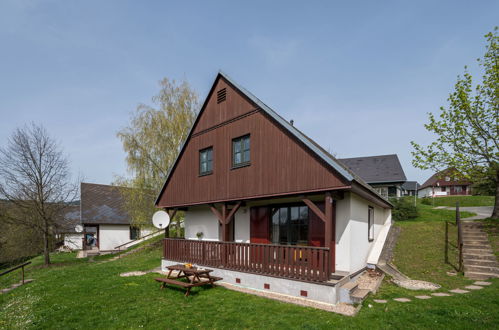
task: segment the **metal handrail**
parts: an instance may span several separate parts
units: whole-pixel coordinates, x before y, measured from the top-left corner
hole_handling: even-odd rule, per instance
[[[14,267],[8,270],[1,273],[0,272],[0,276],[6,275],[7,274],[11,272],[20,268],[22,268],[22,284],[24,284],[24,267],[32,263],[31,262],[31,261],[24,263]]]
[[[125,243],[115,247],[114,249],[119,249],[124,246],[136,241],[141,240],[147,237],[158,233],[162,231],[164,231],[164,229],[160,229],[160,230],[150,233],[139,238],[134,240],[129,241]]]
[[[462,226],[461,222],[459,206],[459,202],[456,202],[456,224],[458,228],[458,239],[459,259],[459,272],[463,272],[463,241]]]

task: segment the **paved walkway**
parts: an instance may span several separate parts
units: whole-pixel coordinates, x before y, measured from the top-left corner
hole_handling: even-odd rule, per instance
[[[475,220],[489,218],[492,214],[493,210],[493,206],[482,206],[478,207],[460,207],[460,211],[464,211],[474,213],[476,213],[476,216],[474,216],[466,218],[462,218],[462,220]],[[455,210],[455,207],[444,207],[445,209],[454,210]]]

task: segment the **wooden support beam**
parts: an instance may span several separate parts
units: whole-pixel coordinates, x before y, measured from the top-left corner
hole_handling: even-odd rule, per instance
[[[170,217],[170,222],[172,221],[177,212],[177,209],[166,209],[165,207],[165,210],[168,214]],[[165,238],[169,238],[169,231],[170,225],[169,225],[165,227],[165,232],[164,236]]]
[[[214,204],[210,204],[210,208],[211,210],[217,218],[221,224],[223,224],[225,219],[224,219],[222,215],[218,210]]]
[[[327,223],[327,221],[326,214],[319,209],[320,208],[316,206],[315,203],[310,200],[306,198],[303,198],[302,201],[308,206],[310,210],[320,218],[323,222]]]
[[[225,221],[228,225],[231,221],[234,215],[240,207],[242,203],[240,200],[232,209],[231,209]]]

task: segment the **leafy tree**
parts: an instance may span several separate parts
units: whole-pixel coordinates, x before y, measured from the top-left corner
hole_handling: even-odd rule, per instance
[[[198,98],[196,93],[185,80],[181,83],[165,78],[160,81],[160,92],[152,98],[153,106],[140,104],[133,115],[129,125],[118,132],[117,136],[121,139],[124,149],[127,154],[126,160],[128,167],[129,177],[118,177],[115,184],[134,189],[121,189],[125,200],[125,206],[132,219],[133,224],[140,227],[149,225],[155,209],[154,202],[170,169],[178,154],[182,144],[186,139],[190,129],[193,124],[198,106]],[[177,217],[177,236],[180,231],[180,221],[181,217],[180,213]]]
[[[4,200],[2,220],[15,225],[15,229],[24,226],[26,233],[33,232],[42,240],[45,266],[50,264],[50,252],[56,230],[64,216],[65,211],[78,196],[78,183],[71,181],[68,161],[56,141],[51,138],[43,127],[32,124],[31,125],[16,129],[7,142],[6,148],[0,148],[0,199]],[[16,243],[23,242],[20,238]]]
[[[448,168],[454,168],[472,181],[481,181],[488,173],[493,172],[495,191],[495,204],[493,214],[494,219],[499,217],[499,76],[499,44],[498,28],[485,35],[487,42],[485,56],[477,61],[483,70],[482,82],[473,88],[473,82],[471,74],[466,70],[462,77],[458,76],[454,91],[448,97],[449,104],[448,108],[440,107],[441,112],[438,119],[429,112],[429,123],[424,125],[427,130],[437,135],[437,140],[425,147],[421,146],[415,142],[411,142],[414,148],[413,155],[413,166],[423,169],[431,169],[438,171]]]

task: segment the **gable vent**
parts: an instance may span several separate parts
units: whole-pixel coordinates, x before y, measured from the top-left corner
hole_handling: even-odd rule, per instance
[[[220,103],[225,101],[226,99],[226,88],[224,88],[220,90],[217,93],[217,103]]]

